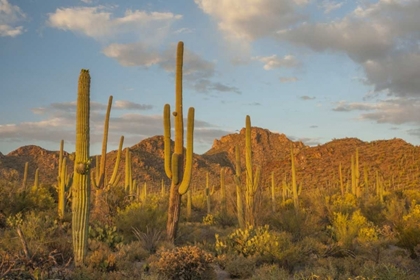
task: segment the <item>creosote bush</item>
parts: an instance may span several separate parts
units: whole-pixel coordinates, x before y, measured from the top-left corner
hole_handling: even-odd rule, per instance
[[[155,258],[150,264],[152,271],[160,275],[163,279],[172,280],[183,279],[187,280],[204,279],[215,279],[213,268],[209,265],[213,262],[213,256],[205,251],[196,246],[185,246],[183,247],[178,247],[171,250],[166,250],[158,252]]]

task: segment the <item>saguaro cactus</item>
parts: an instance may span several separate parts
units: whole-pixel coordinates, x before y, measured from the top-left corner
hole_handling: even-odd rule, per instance
[[[238,223],[240,228],[243,229],[245,228],[245,219],[244,214],[243,199],[243,195],[241,181],[241,164],[239,147],[237,144],[235,147],[235,157],[236,161],[235,174],[234,180],[235,180],[237,199],[237,215]]]
[[[64,140],[61,140],[60,145],[58,174],[57,179],[58,206],[58,215],[60,220],[64,218],[66,205],[66,194],[69,190],[72,184],[73,180],[73,174],[68,176],[67,171],[67,161],[66,157],[63,157],[64,149]]]
[[[206,196],[207,210],[207,214],[210,214],[211,210],[211,201],[210,197],[211,195],[209,185],[209,174],[210,173],[206,172],[206,185],[205,192]]]
[[[27,182],[28,172],[29,162],[25,162],[24,170],[24,174],[22,182],[22,188],[25,192],[27,187]]]
[[[168,240],[174,242],[176,236],[180,213],[181,198],[188,190],[191,178],[193,157],[193,141],[194,119],[194,108],[190,107],[188,112],[187,135],[187,145],[185,155],[184,154],[184,136],[182,94],[182,77],[183,57],[184,43],[179,41],[177,48],[176,65],[176,101],[175,110],[173,113],[175,121],[175,144],[173,154],[170,150],[170,140],[171,136],[170,129],[170,104],[164,105],[164,143],[165,165],[165,174],[172,180],[171,185],[169,201],[167,228],[166,227]],[[185,158],[185,168],[184,165],[184,156]]]
[[[83,265],[87,250],[90,202],[90,165],[89,152],[90,130],[89,126],[90,110],[90,78],[89,71],[82,69],[79,78],[76,118],[76,141],[75,150],[74,177],[72,189],[72,228],[73,246],[75,265],[79,266]]]
[[[292,144],[290,149],[291,153],[291,160],[292,184],[292,189],[294,206],[295,210],[298,210],[299,208],[299,197],[298,188],[296,180],[296,175],[295,160],[293,152],[293,147]]]
[[[260,167],[256,168],[255,174],[253,174],[252,157],[251,132],[251,122],[250,117],[248,114],[246,117],[246,148],[245,152],[246,158],[246,212],[245,221],[248,226],[255,226],[255,204],[254,206],[255,195],[260,182]]]
[[[221,212],[224,214],[222,215],[227,215],[227,201],[226,194],[225,177],[225,169],[223,168],[221,168],[220,173],[220,179],[221,197]]]
[[[109,123],[110,115],[112,104],[113,96],[109,96],[109,99],[106,114],[105,113],[104,128],[100,161],[98,155],[96,162],[96,170],[92,172],[92,184],[96,190],[95,195],[94,214],[95,218],[102,216],[105,214],[100,212],[102,207],[101,205],[104,199],[103,196],[103,192],[107,190],[110,186],[114,186],[118,182],[119,178],[117,175],[121,154],[124,139],[123,135],[120,139],[120,142],[117,155],[117,159],[114,166],[113,174],[108,183],[106,183],[106,176],[105,172],[106,164],[106,158],[108,138]]]

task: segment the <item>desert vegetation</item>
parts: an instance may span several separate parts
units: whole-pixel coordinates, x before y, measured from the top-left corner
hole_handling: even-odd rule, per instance
[[[170,106],[164,106],[164,135],[123,150],[123,136],[118,150],[107,154],[108,127],[112,101],[110,97],[104,124],[102,156],[92,157],[89,153],[89,72],[82,69],[79,81],[76,126],[76,151],[72,154],[65,153],[63,140],[58,152],[35,152],[35,156],[43,158],[51,168],[43,170],[42,165],[30,166],[27,154],[0,155],[1,166],[11,176],[0,181],[0,279],[420,279],[420,198],[417,161],[418,152],[411,148],[401,155],[393,148],[394,156],[401,156],[399,161],[390,161],[387,149],[380,142],[367,144],[378,153],[365,153],[369,149],[352,139],[350,148],[331,144],[309,150],[298,143],[285,142],[280,152],[264,153],[261,132],[251,126],[251,116],[245,116],[245,127],[241,133],[234,135],[235,141],[214,142],[219,149],[213,149],[201,157],[193,154],[194,108],[189,109],[185,149],[182,107],[182,61],[183,45],[181,41],[178,46],[177,59],[175,119],[175,142],[170,137]],[[16,175],[11,167],[19,159],[24,162]],[[337,155],[319,165],[314,161],[333,153]],[[147,146],[147,152],[140,153],[137,147]],[[150,166],[160,166],[160,173]]]

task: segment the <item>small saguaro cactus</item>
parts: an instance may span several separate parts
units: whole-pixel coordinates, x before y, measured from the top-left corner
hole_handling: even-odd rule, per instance
[[[273,214],[276,210],[276,205],[275,188],[275,180],[274,171],[272,171],[271,176],[271,192],[272,208],[272,209]]]
[[[225,216],[227,213],[227,201],[226,194],[225,177],[225,168],[221,168],[220,173],[220,179],[221,197],[221,211]]]
[[[22,183],[22,188],[25,192],[27,187],[27,182],[28,172],[29,162],[25,162],[24,171],[24,173]]]
[[[167,227],[167,239],[173,243],[176,237],[180,213],[181,196],[187,192],[189,187],[192,172],[193,152],[194,109],[193,107],[190,107],[188,112],[187,135],[187,144],[185,154],[184,151],[184,132],[183,117],[182,94],[182,78],[183,58],[184,46],[183,42],[179,42],[177,46],[176,65],[176,99],[175,110],[173,114],[175,121],[175,142],[173,154],[171,153],[170,146],[171,135],[170,114],[170,104],[164,105],[164,146],[165,172],[167,176],[171,181],[168,212]],[[184,164],[184,157],[185,159],[185,167]]]
[[[68,175],[67,170],[67,158],[63,157],[64,151],[64,140],[61,140],[60,145],[58,164],[57,188],[58,198],[58,216],[60,220],[64,218],[66,206],[66,196],[69,198],[70,194],[69,190],[72,184],[73,180],[73,173],[70,175]]]
[[[75,149],[74,176],[72,190],[72,232],[73,242],[74,260],[76,266],[82,266],[86,257],[88,240],[89,219],[91,182],[90,181],[90,163],[89,152],[90,130],[89,126],[90,110],[90,78],[89,71],[82,69],[79,78],[76,117],[76,140]]]
[[[205,192],[206,196],[207,210],[207,214],[210,214],[211,210],[211,198],[210,200],[211,195],[209,185],[209,172],[206,172],[206,185]]]
[[[236,187],[237,201],[237,215],[238,223],[240,228],[243,229],[245,228],[245,219],[243,201],[243,194],[241,180],[241,164],[239,147],[237,144],[235,147],[235,174],[234,178]]]

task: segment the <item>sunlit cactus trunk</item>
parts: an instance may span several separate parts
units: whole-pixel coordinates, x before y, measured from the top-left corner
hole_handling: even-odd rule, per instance
[[[181,196],[187,192],[189,187],[192,172],[193,150],[194,111],[194,108],[190,107],[188,112],[187,133],[187,144],[185,154],[183,145],[184,139],[183,111],[182,100],[182,78],[183,56],[184,47],[183,42],[179,42],[177,47],[176,66],[176,99],[175,110],[173,113],[175,121],[175,141],[174,152],[171,154],[170,145],[170,140],[171,136],[170,129],[170,104],[164,105],[164,143],[165,165],[165,173],[171,180],[171,185],[169,197],[168,217],[166,230],[168,240],[174,242],[176,236],[180,214]]]
[[[72,231],[75,266],[82,266],[84,262],[87,250],[88,238],[89,215],[90,201],[90,170],[89,147],[90,136],[89,131],[90,103],[90,76],[88,70],[81,70],[78,87],[76,130],[75,160],[74,165],[74,177],[72,189]]]

